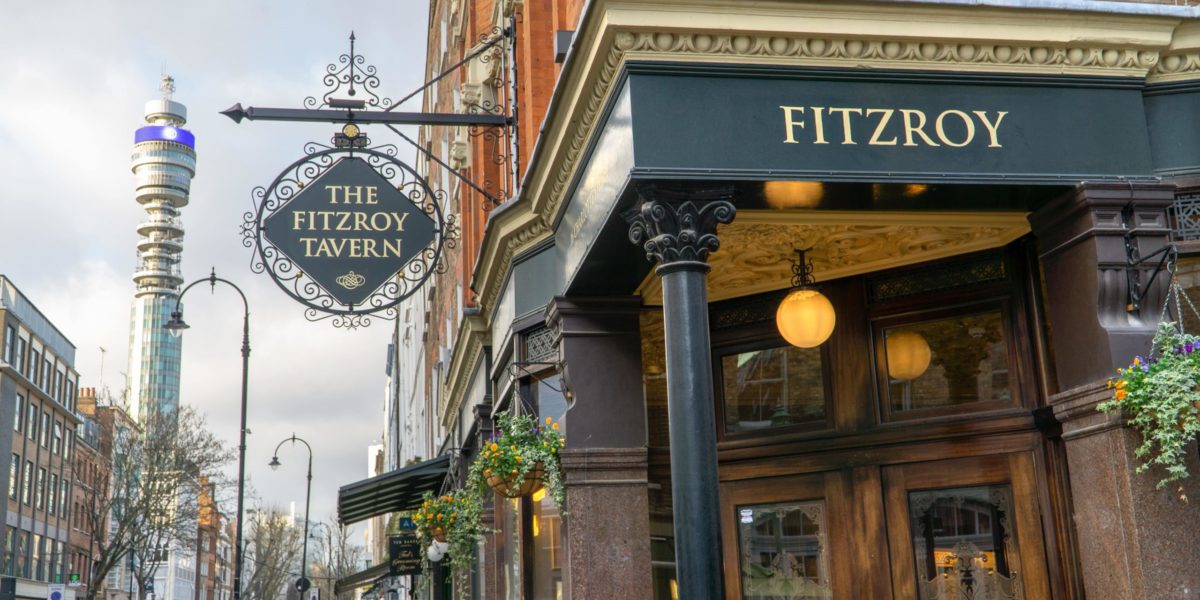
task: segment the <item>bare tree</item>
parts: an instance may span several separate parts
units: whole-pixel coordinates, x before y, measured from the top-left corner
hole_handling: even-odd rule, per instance
[[[334,600],[336,582],[360,570],[367,553],[363,547],[352,542],[350,529],[333,518],[329,523],[314,524],[311,530],[317,542],[310,560],[313,584],[320,589],[320,600]]]
[[[295,568],[300,553],[303,532],[295,526],[290,516],[277,507],[256,510],[249,523],[250,527],[243,561],[245,570],[242,600],[276,600],[289,584],[299,576]]]
[[[141,426],[110,424],[111,470],[107,481],[99,481],[84,492],[82,520],[98,546],[91,568],[91,582],[100,582],[130,554],[133,558],[133,576],[144,590],[173,542],[194,541],[202,476],[213,482],[224,481],[220,471],[233,457],[233,453],[208,430],[204,417],[189,407],[182,407],[175,413],[151,413]],[[88,587],[87,600],[94,600],[98,585]]]

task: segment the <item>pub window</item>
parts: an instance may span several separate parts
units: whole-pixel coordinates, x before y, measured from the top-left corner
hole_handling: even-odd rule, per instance
[[[43,410],[42,413],[42,418],[40,434],[40,444],[47,449],[49,447],[50,429],[50,412]]]
[[[53,425],[53,429],[52,452],[59,455],[62,451],[63,434],[62,429],[62,424],[56,420]]]
[[[745,348],[721,354],[719,359],[721,388],[723,399],[724,429],[727,434],[826,422],[826,390],[821,348],[799,348],[784,344]]]
[[[16,399],[14,418],[14,430],[18,432],[22,431],[25,415],[25,400],[24,396],[17,394]]]
[[[878,367],[886,410],[893,418],[954,411],[968,405],[972,408],[1010,404],[1013,399],[1009,348],[1010,342],[1003,304],[978,305],[953,313],[939,312],[890,324],[876,323]]]
[[[41,375],[39,381],[39,386],[51,396],[52,389],[54,369],[52,360],[48,357],[44,357],[43,360],[43,365]]]
[[[529,585],[532,593],[528,596],[532,600],[553,600],[563,596],[562,566],[563,562],[562,521],[558,508],[544,487],[532,495],[529,502],[531,516],[528,541],[526,545],[530,560]],[[560,380],[556,373],[531,381],[528,393],[535,405],[538,422],[544,426],[548,418],[564,427],[567,410],[567,402],[562,390]]]
[[[70,482],[64,477],[60,482],[60,489],[61,491],[59,499],[59,510],[60,514],[65,514],[67,507],[67,503],[70,496]]]
[[[30,372],[25,375],[36,385],[40,386],[40,378],[41,356],[40,351],[35,348],[30,350],[30,361],[29,359]]]
[[[998,598],[1021,600],[1025,598],[1019,577],[1019,553],[1012,522],[1012,489],[1006,485],[985,486],[914,492],[909,494],[909,504],[913,547],[920,600],[940,600],[946,598]]]

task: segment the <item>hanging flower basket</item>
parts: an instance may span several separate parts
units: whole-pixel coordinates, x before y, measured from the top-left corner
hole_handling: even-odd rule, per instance
[[[497,417],[497,431],[482,444],[479,454],[468,473],[468,486],[482,494],[492,490],[507,498],[517,498],[532,495],[544,487],[561,510],[565,499],[559,463],[558,452],[565,444],[565,439],[559,431],[560,425],[548,417],[542,424],[528,416],[500,413]]]
[[[1109,380],[1108,387],[1113,390],[1113,398],[1098,405],[1098,410],[1105,412],[1120,410],[1130,425],[1142,434],[1142,442],[1133,452],[1141,461],[1136,472],[1162,468],[1163,475],[1156,485],[1160,489],[1171,483],[1188,477],[1186,458],[1188,449],[1200,433],[1200,337],[1184,333],[1172,321],[1161,324],[1153,342],[1153,350],[1149,357],[1136,356],[1128,367],[1119,369],[1116,378]]]
[[[432,539],[443,543],[447,541],[447,530],[443,527],[434,527],[430,529],[430,536]]]
[[[460,489],[437,497],[426,491],[420,508],[411,515],[417,530],[417,535],[423,547],[422,555],[428,557],[430,548],[436,542],[444,545],[435,554],[440,556],[443,552],[447,555],[450,570],[455,573],[469,573],[472,567],[479,538],[486,531],[480,520],[482,503],[478,496],[467,490]],[[426,574],[430,573],[428,559],[422,563]]]
[[[544,463],[537,461],[524,477],[519,474],[510,474],[506,478],[494,473],[486,479],[489,487],[506,498],[519,498],[533,494],[544,487]]]

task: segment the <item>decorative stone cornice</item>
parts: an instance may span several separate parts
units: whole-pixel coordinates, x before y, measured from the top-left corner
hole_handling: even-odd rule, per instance
[[[468,315],[463,320],[454,343],[453,352],[445,381],[445,387],[439,411],[443,427],[449,428],[453,426],[465,395],[470,386],[474,369],[478,362],[488,339],[486,326],[483,318],[478,315]]]
[[[1144,76],[1158,62],[1158,49],[1119,48],[1090,45],[1058,45],[989,43],[949,40],[864,39],[860,38],[785,36],[772,34],[746,35],[699,32],[640,32],[622,31],[615,36],[615,45],[621,52],[668,54],[677,59],[718,56],[765,59],[809,66],[820,66],[893,68],[1043,73],[1050,67],[1062,74]]]

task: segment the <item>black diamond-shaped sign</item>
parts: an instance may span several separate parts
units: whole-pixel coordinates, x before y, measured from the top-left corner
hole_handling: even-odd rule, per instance
[[[263,221],[263,235],[308,276],[318,283],[340,304],[355,306],[360,305],[435,239],[437,225],[424,211],[392,186],[390,182],[360,157],[347,157],[342,159],[305,187],[286,205]]]

